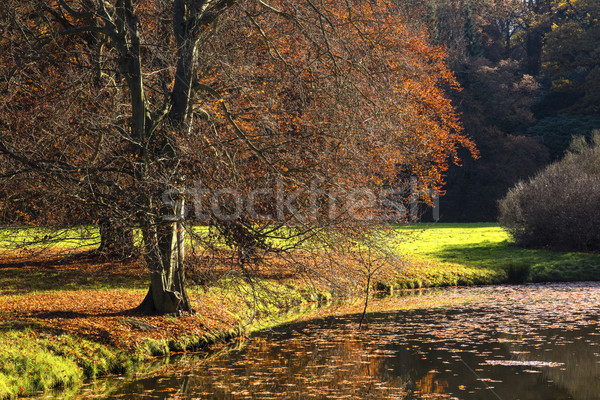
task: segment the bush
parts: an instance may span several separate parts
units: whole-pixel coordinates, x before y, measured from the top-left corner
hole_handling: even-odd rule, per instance
[[[514,261],[506,263],[505,269],[507,276],[507,283],[519,284],[527,282],[531,276],[532,265],[525,261]]]
[[[541,247],[558,250],[593,251],[600,250],[600,214],[598,210],[600,203],[600,132],[596,131],[591,139],[591,144],[580,138],[573,141],[571,150],[562,160],[551,165],[527,182],[520,182],[499,202],[500,214],[499,222],[512,236],[517,244],[524,247]]]

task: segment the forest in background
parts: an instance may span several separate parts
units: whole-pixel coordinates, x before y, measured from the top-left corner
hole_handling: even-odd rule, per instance
[[[497,203],[514,184],[533,175],[549,163],[562,158],[573,136],[583,135],[589,138],[593,130],[600,127],[600,3],[594,0],[414,0],[405,3],[412,11],[419,10],[420,22],[429,29],[433,41],[447,47],[448,61],[463,89],[453,95],[454,103],[460,113],[465,132],[475,142],[480,154],[478,160],[462,153],[460,165],[451,166],[439,207],[441,221],[496,221],[498,214]],[[431,218],[431,213],[426,213],[424,218]]]
[[[594,0],[404,0],[399,3],[403,18],[429,32],[431,42],[446,48],[447,62],[462,87],[461,91],[448,90],[467,136],[475,142],[480,156],[474,159],[467,148],[460,151],[458,165],[450,164],[439,206],[441,222],[473,222],[496,221],[498,214],[498,202],[516,182],[530,177],[547,165],[563,156],[573,136],[590,136],[592,131],[600,128],[600,5]],[[3,224],[21,224],[29,218],[22,213],[31,214],[31,199],[41,199],[39,189],[12,192],[10,184],[7,189],[1,189],[3,200],[0,204],[0,219]],[[427,221],[433,215],[428,211],[422,218]],[[54,201],[45,195],[44,204]],[[41,203],[36,209],[46,209]]]

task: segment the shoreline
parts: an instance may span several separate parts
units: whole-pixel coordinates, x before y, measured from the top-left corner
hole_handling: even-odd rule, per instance
[[[314,280],[292,274],[279,274],[276,265],[260,272],[254,286],[248,285],[242,277],[218,277],[205,283],[193,282],[190,287],[197,314],[182,317],[141,315],[131,311],[145,297],[147,271],[135,260],[124,262],[85,257],[41,256],[37,252],[17,260],[14,254],[4,254],[0,256],[0,344],[4,351],[0,356],[0,398],[14,398],[20,395],[39,395],[41,391],[63,386],[69,391],[80,386],[84,379],[145,369],[145,361],[178,353],[218,348],[219,344],[247,336],[257,330],[270,328],[288,322],[339,314],[361,313],[364,306],[366,273],[348,263],[343,269],[315,271],[323,278]],[[395,310],[403,307],[426,308],[477,300],[456,298],[445,301],[442,296],[400,296],[411,289],[457,287],[526,282],[589,281],[600,272],[600,254],[553,253],[542,250],[518,249],[506,242],[506,235],[494,224],[439,224],[423,230],[424,225],[397,228],[405,239],[396,247],[402,264],[384,268],[371,278],[371,289],[381,295],[401,299],[393,304]],[[384,303],[369,299],[369,312],[377,312]],[[240,322],[248,321],[253,314],[255,322],[240,329]]]
[[[331,296],[322,295],[327,301],[308,301],[290,309],[275,309],[270,313],[265,313],[247,326],[232,326],[224,323],[201,335],[165,335],[159,339],[141,336],[150,331],[139,331],[140,336],[136,342],[127,346],[117,342],[118,336],[105,338],[102,334],[74,330],[67,331],[42,325],[28,324],[27,319],[3,320],[0,332],[0,345],[4,348],[10,347],[12,351],[4,353],[4,366],[0,371],[0,399],[16,398],[22,396],[34,396],[58,390],[70,393],[77,390],[87,381],[115,374],[121,375],[151,372],[146,369],[154,359],[204,351],[212,352],[229,343],[245,339],[255,332],[277,327],[288,323],[337,315],[360,313],[364,305],[364,298],[356,297],[331,299]],[[369,299],[369,313],[386,309],[417,308],[432,308],[460,304],[473,300],[460,297],[446,298],[437,292],[419,295],[420,291],[406,290],[412,294],[405,296],[393,296],[383,293],[384,299]],[[145,329],[156,320],[165,320],[172,325],[180,320],[173,317],[133,315],[123,316],[124,324],[133,325],[132,329]],[[54,294],[34,293],[17,296],[21,298],[29,296],[46,298]],[[126,295],[127,291],[111,290],[113,296]],[[4,295],[0,297],[0,306],[4,307],[8,296]],[[384,306],[388,299],[396,299],[395,304]],[[19,371],[19,364],[28,364],[27,369]],[[8,367],[8,360],[12,361],[13,368]],[[73,299],[78,293],[69,292]],[[399,306],[400,301],[407,303]]]

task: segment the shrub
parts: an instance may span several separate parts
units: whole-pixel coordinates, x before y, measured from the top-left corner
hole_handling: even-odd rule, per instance
[[[530,279],[532,267],[528,262],[524,261],[514,261],[506,263],[505,269],[507,276],[507,282],[515,284],[525,283]]]
[[[573,141],[570,152],[560,161],[552,164],[527,182],[520,182],[499,202],[500,214],[499,222],[512,236],[517,244],[524,247],[541,247],[558,250],[595,251],[600,250],[600,214],[598,210],[600,203],[600,132],[596,131],[591,139],[591,144],[580,138]]]

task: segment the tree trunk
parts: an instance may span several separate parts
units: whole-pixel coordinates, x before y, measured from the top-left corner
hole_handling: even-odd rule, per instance
[[[185,249],[184,240],[184,199],[173,200],[173,214],[164,214],[162,219],[155,224],[150,224],[144,228],[144,255],[151,272],[151,282],[147,295],[138,308],[141,312],[155,314],[173,314],[180,315],[185,312],[193,312],[189,298],[186,291],[184,264]]]
[[[100,240],[100,245],[97,251],[101,254],[112,257],[129,258],[135,256],[135,250],[133,233],[132,229],[116,222],[106,219],[99,222]]]

